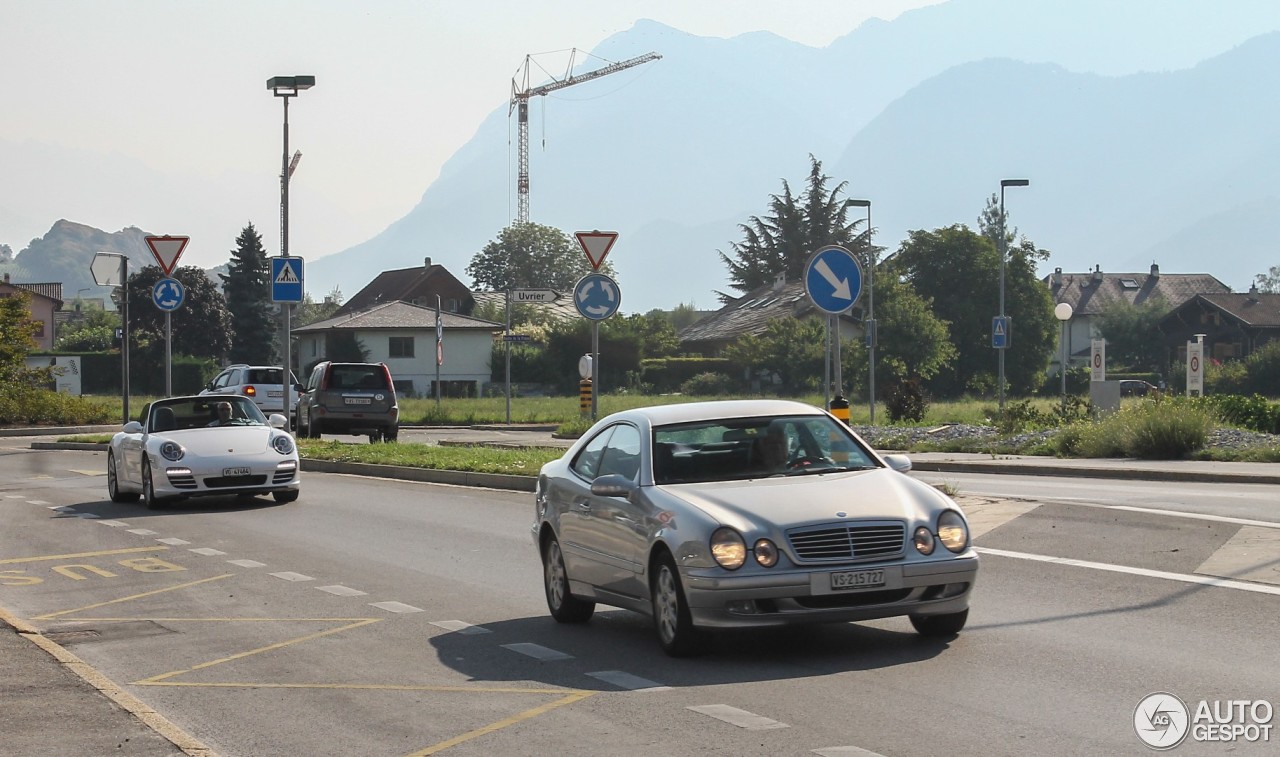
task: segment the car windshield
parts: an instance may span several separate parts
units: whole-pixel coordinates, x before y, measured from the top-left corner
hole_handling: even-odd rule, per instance
[[[653,432],[654,483],[663,484],[733,480],[767,477],[816,474],[880,467],[871,454],[842,424],[826,416],[805,415],[757,418],[738,418],[656,427]]]
[[[150,407],[148,431],[161,433],[171,431],[201,428],[260,426],[268,425],[268,421],[252,400],[239,396],[218,396],[214,395],[156,401]]]

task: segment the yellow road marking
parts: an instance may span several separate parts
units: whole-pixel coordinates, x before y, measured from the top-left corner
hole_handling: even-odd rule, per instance
[[[559,689],[538,689],[499,687],[479,687],[391,684],[290,683],[236,682],[187,682],[175,681],[158,682],[148,680],[135,682],[135,685],[202,688],[304,689],[367,690],[430,692],[451,693],[488,693],[554,695],[562,695],[571,690]]]
[[[105,476],[107,472],[104,470],[89,470],[69,469],[70,472],[88,476]]]
[[[559,700],[526,711],[483,727],[476,729],[410,754],[408,757],[424,757],[435,754],[457,745],[515,724],[538,716],[556,708],[575,703],[594,694],[596,692],[575,691]]]
[[[190,668],[165,673],[135,682],[135,684],[153,684],[168,678],[192,672],[265,652],[283,648],[298,643],[315,639],[378,622],[382,618],[365,618],[351,624],[337,628],[315,633],[251,650],[197,665]]]
[[[230,577],[237,574],[225,574],[217,576],[198,580],[186,583],[142,593],[77,608],[36,616],[32,620],[47,620],[87,610],[160,594]]]
[[[67,554],[38,556],[19,558],[12,558],[0,559],[0,564],[17,564],[31,562],[73,559],[88,557],[146,552],[163,551],[169,550],[168,546],[159,546],[155,547],[140,547]]]

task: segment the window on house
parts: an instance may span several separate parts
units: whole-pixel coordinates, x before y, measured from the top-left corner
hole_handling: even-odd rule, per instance
[[[388,353],[390,358],[410,358],[414,357],[414,337],[389,337],[389,349]]]
[[[34,336],[37,338],[43,338],[45,335],[45,322],[42,320],[34,320],[33,323],[35,327],[35,331]]]
[[[1119,280],[1122,288],[1127,289],[1138,289],[1139,287],[1137,280],[1130,278],[1123,278]]]

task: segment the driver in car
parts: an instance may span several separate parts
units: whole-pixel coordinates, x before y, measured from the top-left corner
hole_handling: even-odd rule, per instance
[[[232,407],[230,402],[219,402],[216,406],[218,417],[206,425],[210,427],[230,425],[232,418]]]

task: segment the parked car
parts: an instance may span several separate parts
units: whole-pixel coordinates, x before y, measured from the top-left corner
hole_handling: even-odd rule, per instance
[[[1159,392],[1158,387],[1144,380],[1120,380],[1120,392],[1121,396],[1145,396]]]
[[[289,417],[292,425],[296,419],[295,412],[300,383],[290,371],[289,407],[286,413],[283,397],[285,393],[281,380],[283,366],[271,366],[235,364],[226,367],[206,385],[200,394],[240,394],[253,400],[264,414],[283,413]]]
[[[390,371],[384,363],[343,363],[326,361],[315,365],[299,398],[298,415],[298,434],[310,438],[318,438],[323,434],[368,435],[371,442],[395,442],[398,437],[398,402]]]
[[[271,494],[277,503],[294,502],[300,494],[299,457],[282,413],[265,418],[255,403],[243,395],[199,395],[158,400],[143,407],[139,420],[126,423],[110,442],[107,463],[107,489],[112,502],[136,502],[140,497],[149,508],[156,509],[169,501],[201,496]]]
[[[532,535],[543,565],[545,595],[551,616],[561,623],[586,623],[598,602],[652,615],[661,648],[674,657],[703,651],[710,631],[907,616],[921,635],[952,635],[964,627],[979,560],[970,543],[967,519],[947,495],[907,475],[911,461],[902,455],[879,456],[844,424],[825,411],[791,401],[751,400],[692,403],[642,408],[613,414],[599,421],[559,459],[542,467],[536,485]]]

